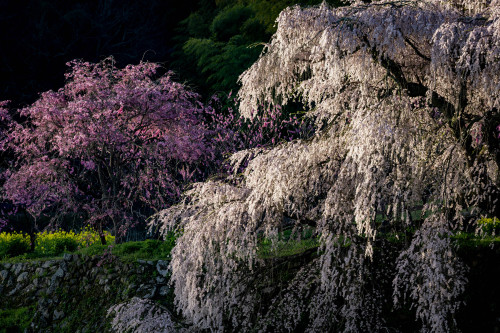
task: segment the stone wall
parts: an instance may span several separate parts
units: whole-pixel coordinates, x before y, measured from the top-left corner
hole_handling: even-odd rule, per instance
[[[100,332],[194,332],[195,328],[187,326],[175,313],[173,303],[173,293],[168,284],[169,274],[167,261],[146,261],[124,262],[118,259],[99,267],[100,258],[66,254],[62,259],[45,261],[18,263],[0,263],[0,310],[29,308],[32,320],[27,332]],[[456,315],[458,327],[464,332],[500,332],[500,289],[497,284],[500,273],[500,247],[470,246],[458,248],[458,254],[469,268],[467,289],[463,297],[465,304]],[[247,276],[248,286],[245,291],[260,299],[258,306],[259,316],[255,316],[255,331],[276,332],[284,320],[279,311],[288,294],[295,295],[295,289],[289,287],[302,278],[297,273],[303,266],[313,262],[317,256],[315,248],[293,256],[269,259],[264,265]],[[385,305],[381,310],[388,326],[402,332],[413,332],[418,330],[418,324],[415,320],[414,310],[407,307],[395,309]],[[390,299],[392,292],[391,280],[379,282],[386,299]],[[311,290],[304,290],[308,298],[312,295]],[[315,288],[313,281],[309,281],[310,288]],[[303,324],[307,325],[307,317]],[[112,314],[109,318],[108,311]]]
[[[123,262],[118,259],[105,265],[98,266],[101,257],[91,257],[69,254],[65,254],[63,258],[58,260],[37,261],[18,263],[0,263],[0,309],[13,309],[28,306],[34,317],[28,332],[105,332],[111,330],[110,320],[106,316],[107,311],[111,306],[129,300],[134,297],[151,300],[169,311],[173,310],[171,290],[168,285],[168,262],[160,260],[156,261],[145,261],[141,260],[131,263]]]

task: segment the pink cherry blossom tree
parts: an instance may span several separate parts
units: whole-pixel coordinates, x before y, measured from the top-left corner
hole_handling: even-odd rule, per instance
[[[213,149],[207,142],[207,128],[199,119],[199,114],[203,109],[197,95],[172,80],[172,74],[158,75],[159,65],[145,62],[118,69],[111,57],[99,63],[95,64],[75,60],[68,64],[71,69],[66,76],[67,84],[59,90],[42,93],[39,99],[32,105],[18,111],[24,122],[11,124],[5,144],[16,156],[11,168],[4,173],[3,197],[14,204],[25,209],[35,220],[47,215],[54,224],[71,214],[96,226],[99,231],[109,226],[118,238],[124,235],[127,229],[156,211],[169,206],[178,199],[184,185],[206,173],[205,167],[212,157]]]
[[[10,123],[11,123],[11,118],[9,113],[6,107],[8,103],[7,101],[0,102],[0,158],[2,158],[2,162],[0,165],[0,172],[2,172],[3,168],[6,166],[4,161],[5,157],[3,152],[5,151],[4,147],[6,140],[6,132]],[[6,226],[7,222],[7,213],[5,207],[2,206],[0,209],[0,231]]]
[[[198,327],[218,331],[231,330],[250,331],[256,328],[254,318],[262,318],[263,331],[272,331],[265,323],[280,320],[274,327],[282,331],[295,331],[306,317],[307,331],[374,332],[388,330],[381,308],[410,304],[422,330],[428,332],[446,332],[455,330],[455,319],[466,284],[466,267],[456,255],[450,236],[457,231],[473,231],[480,216],[500,216],[500,144],[498,127],[500,123],[500,2],[467,0],[381,0],[377,1],[352,1],[349,6],[335,9],[325,4],[311,8],[291,7],[279,14],[277,31],[256,63],[240,77],[240,112],[250,119],[258,105],[278,105],[299,97],[308,107],[310,116],[318,122],[314,138],[283,143],[269,150],[238,151],[231,159],[235,164],[252,155],[239,182],[215,180],[196,184],[187,194],[188,200],[157,215],[165,231],[178,228],[183,232],[172,252],[171,269],[177,305]],[[292,220],[298,229],[305,224],[315,229],[320,243],[318,255],[289,282],[288,293],[276,295],[280,317],[267,317],[261,311],[259,294],[244,283],[263,262],[257,254],[261,235],[277,240],[278,231]],[[386,269],[374,270],[373,259],[384,255],[384,240],[387,234],[402,238],[399,253]],[[393,298],[383,298],[379,281],[392,280]],[[309,289],[314,282],[320,287]]]

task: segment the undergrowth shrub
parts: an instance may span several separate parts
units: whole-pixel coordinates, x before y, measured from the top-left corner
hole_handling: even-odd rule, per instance
[[[32,309],[25,307],[14,309],[0,309],[0,333],[8,333],[23,332],[27,329],[32,317]]]
[[[20,255],[29,251],[30,245],[29,237],[24,235],[20,233],[10,233],[2,232],[0,235],[0,258],[5,257],[12,257]]]
[[[148,239],[149,240],[134,242],[128,242],[120,244],[115,245],[112,250],[112,254],[119,257],[124,260],[148,259],[149,260],[164,260],[170,258],[170,253],[175,243],[167,241]]]

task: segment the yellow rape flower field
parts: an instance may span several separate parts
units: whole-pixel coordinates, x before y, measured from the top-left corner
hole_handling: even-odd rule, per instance
[[[46,257],[57,256],[65,252],[72,252],[95,245],[100,244],[100,239],[98,233],[89,227],[79,232],[60,230],[53,232],[44,231],[36,234],[35,247],[34,251],[30,257]],[[18,233],[0,232],[0,260],[18,256],[27,256],[30,249],[30,239],[28,234]],[[106,244],[114,244],[116,238],[106,231],[105,232]]]

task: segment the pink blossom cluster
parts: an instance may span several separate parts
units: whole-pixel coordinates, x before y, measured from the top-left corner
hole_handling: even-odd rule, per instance
[[[23,123],[12,122],[5,108],[6,102],[0,103],[0,118],[10,124],[6,137],[1,141],[4,149],[9,149],[15,156],[12,167],[4,173],[3,197],[16,205],[23,207],[35,218],[48,214],[55,220],[64,214],[74,213],[92,223],[106,224],[111,222],[115,233],[123,233],[132,225],[156,210],[167,207],[177,200],[185,184],[204,176],[214,156],[214,149],[208,141],[207,127],[198,118],[204,107],[199,101],[199,96],[172,80],[172,73],[159,75],[159,65],[145,62],[118,69],[111,57],[97,64],[80,61],[73,61],[67,64],[72,68],[66,76],[67,84],[57,91],[44,92],[34,104],[19,110]]]
[[[223,155],[218,161],[223,161],[225,157],[240,151],[255,148],[270,148],[284,142],[287,142],[311,136],[315,129],[312,118],[304,117],[298,112],[292,114],[283,109],[280,105],[267,105],[261,104],[257,109],[252,111],[252,118],[250,119],[243,116],[239,111],[239,99],[232,97],[230,92],[229,94],[220,96],[214,95],[205,110],[206,123],[212,134],[213,141],[216,151]],[[232,169],[224,164],[224,168]]]

